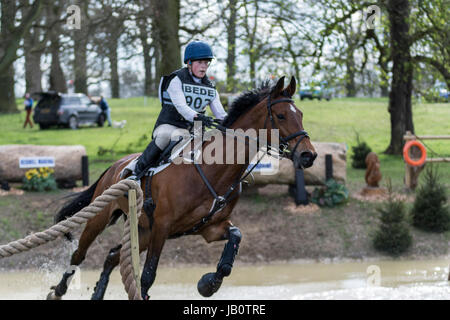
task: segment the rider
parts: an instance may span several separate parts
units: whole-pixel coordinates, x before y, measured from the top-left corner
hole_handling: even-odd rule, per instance
[[[191,129],[193,125],[194,120],[201,121],[206,125],[210,125],[214,119],[205,115],[206,106],[209,105],[215,117],[220,120],[223,120],[227,114],[224,109],[220,101],[219,95],[214,86],[206,75],[206,73],[211,61],[214,57],[211,47],[207,43],[200,41],[193,41],[187,45],[184,54],[184,62],[188,66],[177,70],[167,76],[162,76],[159,87],[159,98],[162,104],[162,110],[156,122],[153,133],[153,139],[149,144],[137,161],[134,172],[128,179],[140,180],[146,169],[154,165],[162,152],[168,145],[172,139],[176,138],[176,129]]]

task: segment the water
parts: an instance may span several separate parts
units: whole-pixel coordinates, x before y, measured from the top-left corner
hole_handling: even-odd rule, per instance
[[[250,299],[254,300],[263,299],[273,300],[334,299],[356,300],[395,299],[403,300],[450,299],[450,283],[447,279],[450,259],[410,261],[382,261],[327,263],[292,263],[251,266],[236,264],[231,276],[225,279],[221,288],[211,299],[225,299],[229,300]],[[13,299],[21,300],[25,299],[40,300],[45,299],[50,287],[60,281],[63,270],[56,270],[43,267],[39,270],[0,272],[0,299],[8,300]],[[205,273],[213,271],[214,267],[167,267],[161,266],[158,270],[157,278],[149,293],[152,299],[173,299],[188,300],[205,299],[198,294],[196,287],[198,279]],[[82,270],[77,272],[64,299],[84,300],[89,299],[100,274],[98,270]],[[105,295],[105,300],[127,299],[118,270],[113,271],[108,289]]]

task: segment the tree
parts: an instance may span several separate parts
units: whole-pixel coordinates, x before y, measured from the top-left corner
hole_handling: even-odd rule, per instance
[[[90,25],[88,10],[90,0],[81,0],[79,3],[80,8],[81,20],[81,29],[73,29],[71,32],[74,44],[74,58],[73,62],[74,78],[74,82],[75,92],[79,93],[83,93],[87,94],[88,90],[87,59],[87,46],[92,29]]]
[[[450,208],[447,204],[446,186],[440,180],[439,172],[431,166],[426,169],[424,183],[417,192],[413,207],[411,210],[411,214],[414,226],[427,231],[438,232],[443,232],[450,229]]]
[[[39,24],[44,21],[44,17],[41,15],[35,20],[36,22],[25,32],[23,40],[23,47],[25,59],[25,81],[26,87],[25,91],[29,93],[42,92],[42,82],[41,57],[45,50],[46,45],[48,41],[48,32],[45,32],[45,25]],[[19,0],[22,8],[22,16],[26,16],[29,10],[28,1],[26,0]],[[40,40],[42,36],[44,40]]]
[[[18,11],[16,1],[2,0],[1,3],[1,16],[0,20],[1,24],[0,37],[0,113],[7,112],[17,112],[17,107],[15,101],[14,82],[14,71],[13,62],[17,59],[16,52],[24,35],[30,27],[32,22],[39,16],[42,6],[42,0],[35,0],[32,4],[27,14],[20,19],[19,25],[15,26],[15,22]]]
[[[180,0],[155,0],[151,2],[153,14],[152,16],[155,30],[155,36],[154,41],[156,41],[160,50],[160,62],[157,66],[156,74],[156,78],[159,79],[164,75],[168,75],[175,70],[181,68],[181,60],[179,34],[180,8]]]
[[[409,0],[389,0],[387,4],[387,9],[389,14],[392,58],[393,62],[391,89],[389,99],[389,106],[388,110],[390,114],[391,126],[391,141],[385,153],[390,154],[401,154],[404,142],[403,137],[406,131],[414,132],[414,127],[412,113],[412,101],[411,103],[412,89],[413,67],[410,51],[411,41],[409,37],[410,23],[409,25],[410,5]]]
[[[153,71],[153,61],[159,58],[157,48],[155,47],[156,43],[152,40],[153,29],[152,27],[153,23],[151,17],[151,10],[149,1],[140,0],[139,10],[137,13],[136,23],[138,27],[138,36],[142,46],[143,50],[144,67],[145,71],[144,96],[150,96],[156,93],[157,90],[156,85],[156,80],[154,84]],[[151,53],[153,48],[153,55]]]
[[[226,80],[226,88],[228,92],[236,92],[236,82],[235,78],[236,74],[236,40],[237,22],[236,24],[238,13],[238,0],[229,0],[228,8],[229,14],[225,19],[225,24],[227,32],[227,47],[226,70],[227,75]]]
[[[62,34],[61,16],[62,14],[62,5],[61,1],[53,1],[47,5],[46,9],[48,33],[50,40],[50,45],[49,49],[51,57],[51,62],[49,78],[49,90],[65,93],[67,92],[66,78],[62,69],[60,57],[61,49],[60,35]]]

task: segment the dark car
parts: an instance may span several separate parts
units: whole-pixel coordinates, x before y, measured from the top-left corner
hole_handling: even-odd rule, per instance
[[[300,99],[303,100],[306,98],[312,100],[315,98],[319,100],[326,99],[328,102],[331,98],[331,90],[326,88],[327,83],[328,82],[324,81],[320,83],[320,86],[306,86],[301,88],[299,92]]]
[[[79,93],[65,94],[50,91],[38,93],[40,98],[34,110],[33,121],[39,125],[41,129],[46,129],[53,125],[62,126],[73,129],[77,129],[79,125],[92,124],[96,124],[101,127],[104,123],[106,116],[99,106],[93,102],[84,94]]]

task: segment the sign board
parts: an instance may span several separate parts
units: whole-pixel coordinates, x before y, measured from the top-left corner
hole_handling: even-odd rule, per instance
[[[38,156],[34,157],[20,157],[19,160],[19,168],[31,168],[50,167],[55,167],[55,158],[53,157],[49,157]]]
[[[257,162],[260,157],[263,156],[263,157],[253,170],[253,172],[258,173],[262,175],[273,175],[277,173],[279,169],[279,163],[278,159],[265,155],[261,155],[261,151],[251,162],[247,169],[248,170],[250,170]]]

